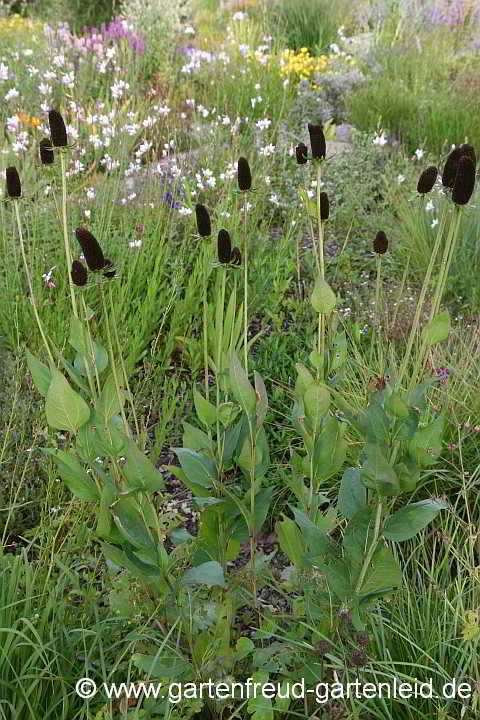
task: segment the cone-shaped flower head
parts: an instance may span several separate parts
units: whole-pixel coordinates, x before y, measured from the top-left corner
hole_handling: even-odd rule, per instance
[[[378,231],[373,243],[373,248],[375,253],[380,254],[385,254],[388,248],[388,241],[384,231]]]
[[[11,198],[21,198],[21,184],[19,175],[16,167],[12,166],[7,168],[6,169],[6,194]]]
[[[445,164],[442,176],[442,183],[444,187],[452,189],[455,182],[457,171],[459,161],[463,154],[461,147],[455,147],[448,156]]]
[[[52,164],[54,161],[54,155],[52,147],[52,143],[50,139],[44,138],[39,142],[40,157],[42,164],[45,165]]]
[[[463,144],[459,147],[462,151],[462,156],[465,155],[469,157],[472,161],[473,165],[476,167],[476,156],[475,151],[472,145],[468,144]]]
[[[218,248],[218,259],[220,263],[225,264],[230,262],[232,254],[231,242],[229,234],[225,229],[221,229],[218,234],[218,238],[217,242]]]
[[[238,159],[237,172],[237,177],[239,189],[242,191],[247,191],[251,189],[251,184],[252,180],[251,175],[249,164],[246,158],[242,156]]]
[[[470,157],[465,155],[460,158],[458,165],[457,173],[452,193],[452,198],[453,202],[459,205],[465,205],[470,199],[474,190],[475,180],[475,167]]]
[[[49,119],[49,124],[52,143],[53,147],[67,147],[67,135],[65,123],[60,113],[55,110],[50,110],[48,115]]]
[[[306,145],[301,141],[295,148],[296,156],[296,160],[298,164],[306,164],[308,159],[308,149]]]
[[[313,158],[319,160],[325,158],[326,154],[326,142],[322,127],[321,125],[317,125],[308,123],[308,127],[310,138],[311,149]]]
[[[242,260],[241,259],[241,252],[239,248],[235,247],[232,249],[230,261],[232,265],[238,266],[241,265]]]
[[[74,260],[72,263],[71,272],[71,277],[74,284],[78,286],[84,286],[87,281],[87,270],[83,264],[83,263],[78,260]]]
[[[329,216],[329,200],[328,196],[326,192],[320,192],[320,217],[322,221],[328,220]]]
[[[101,248],[95,237],[87,230],[83,228],[77,228],[75,231],[76,236],[82,249],[88,268],[92,271],[103,269],[105,266],[105,259]]]
[[[209,214],[207,208],[203,204],[197,203],[195,209],[197,226],[198,232],[201,237],[209,237],[211,234],[211,223]]]
[[[438,169],[434,166],[430,166],[423,171],[420,176],[417,185],[417,192],[420,194],[424,194],[429,193],[432,189],[436,181],[438,174]]]

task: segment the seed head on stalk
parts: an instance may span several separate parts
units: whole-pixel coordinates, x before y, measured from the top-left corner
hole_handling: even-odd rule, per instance
[[[50,133],[53,147],[67,147],[67,133],[65,124],[62,116],[57,110],[50,110],[48,114]]]
[[[377,233],[373,243],[373,248],[375,253],[380,255],[385,254],[388,248],[388,240],[385,234],[385,232],[380,230]]]
[[[308,123],[308,131],[309,131],[312,156],[314,159],[319,160],[324,159],[326,155],[326,142],[323,130],[321,125],[313,124]]]
[[[105,259],[101,248],[94,235],[84,228],[76,228],[75,234],[83,252],[88,267],[91,271],[102,270],[105,266]]]
[[[252,178],[250,169],[249,164],[246,158],[242,156],[238,159],[237,170],[237,176],[238,184],[240,191],[247,191],[251,189]]]
[[[435,184],[438,174],[438,169],[434,166],[430,166],[423,171],[420,176],[417,185],[417,192],[422,195],[430,192]]]
[[[21,183],[19,175],[17,170],[15,166],[11,166],[6,169],[6,195],[12,199],[17,199],[21,197]]]

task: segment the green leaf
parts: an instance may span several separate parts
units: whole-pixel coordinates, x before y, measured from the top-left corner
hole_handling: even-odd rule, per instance
[[[77,354],[74,360],[74,367],[81,375],[86,376],[88,375],[87,368],[87,364],[92,375],[96,370],[100,374],[105,370],[108,365],[108,354],[105,348],[93,341],[93,346],[94,358],[92,363],[90,352],[85,355]],[[85,358],[87,358],[87,363],[86,365]]]
[[[186,571],[181,580],[182,584],[187,585],[200,584],[210,586],[216,586],[225,587],[225,580],[222,566],[216,561],[209,561]]]
[[[197,428],[189,423],[185,421],[182,423],[184,428],[183,441],[183,446],[193,450],[208,450],[213,453],[212,441],[206,433]]]
[[[250,698],[247,707],[248,711],[252,716],[251,720],[273,720],[274,714],[273,716],[272,700],[268,697],[263,697],[261,693],[257,692],[254,696]],[[269,676],[267,672],[260,670],[253,674],[252,678],[254,682],[263,685],[268,681]]]
[[[335,545],[328,535],[326,527],[319,527],[311,521],[307,515],[296,507],[289,505],[294,515],[295,520],[301,531],[302,536],[312,553],[324,555],[335,553]],[[322,514],[321,519],[323,524],[325,518]]]
[[[168,655],[164,652],[159,652],[155,655],[144,655],[136,653],[132,655],[133,664],[143,672],[141,673],[146,673],[148,678],[163,678],[176,679],[183,676],[194,677],[194,669],[192,665],[184,659],[174,655]]]
[[[361,468],[350,468],[343,473],[338,496],[337,507],[340,513],[350,521],[354,514],[363,508],[366,504],[366,490],[361,480]]]
[[[379,494],[383,496],[393,496],[399,494],[400,488],[397,476],[393,468],[386,459],[380,446],[376,444],[370,443],[365,446],[366,461],[363,463],[362,472],[362,480],[366,487],[376,489]]]
[[[89,502],[100,501],[100,495],[95,483],[79,462],[73,453],[49,448],[45,448],[41,451],[48,456],[52,457],[56,464],[62,479],[74,495],[82,500]]]
[[[239,361],[235,351],[232,350],[230,358],[230,383],[232,392],[236,400],[241,406],[246,415],[250,420],[255,415],[256,407],[256,396],[255,391],[251,385],[245,372]]]
[[[298,374],[295,386],[295,395],[297,399],[302,401],[307,388],[315,382],[314,378],[308,369],[304,365],[297,362],[295,366]]]
[[[48,366],[40,361],[27,349],[26,352],[27,364],[31,374],[35,386],[42,396],[46,397],[52,378],[52,373]]]
[[[216,466],[214,462],[204,454],[187,448],[171,448],[172,451],[175,452],[186,475],[191,482],[202,486],[206,488],[211,488],[215,482],[216,476]]]
[[[129,497],[122,497],[113,503],[111,508],[114,519],[117,526],[122,535],[137,548],[155,548],[155,544],[142,516],[136,508],[136,504],[134,500]]]
[[[330,590],[336,595],[339,600],[343,602],[349,599],[352,594],[350,573],[348,565],[346,561],[340,558],[336,560],[329,565],[322,568],[322,572],[326,575],[328,585]]]
[[[95,411],[102,424],[107,425],[112,417],[120,413],[125,403],[126,395],[119,386],[119,392],[118,394],[113,373],[110,373],[107,378],[104,385],[99,398],[95,406]]]
[[[424,500],[406,506],[387,518],[384,524],[384,536],[387,540],[391,540],[397,542],[401,542],[412,538],[432,521],[442,509],[446,509],[448,505],[442,502],[431,500]]]
[[[450,317],[448,312],[446,309],[434,317],[429,323],[424,330],[423,337],[428,346],[444,341],[448,338],[450,327]]]
[[[400,586],[402,583],[402,572],[390,549],[385,543],[383,546],[379,547],[374,554],[370,567],[367,573],[359,594],[364,595],[378,592]]]
[[[162,475],[154,466],[150,459],[142,452],[138,448],[133,440],[125,437],[124,442],[124,446],[122,451],[127,460],[122,469],[132,487],[139,486],[153,492],[164,489],[164,479]]]
[[[240,661],[246,657],[254,651],[255,646],[251,639],[246,637],[239,637],[236,643],[236,660]]]
[[[307,192],[303,189],[299,189],[298,191],[307,213],[310,217],[314,219],[318,219],[318,209],[316,201],[309,198]]]
[[[335,307],[336,303],[336,295],[326,281],[319,276],[317,276],[315,282],[313,291],[311,297],[311,303],[315,312],[325,315],[329,315]]]
[[[322,418],[328,413],[331,400],[329,391],[327,387],[320,383],[316,382],[308,386],[303,398],[306,417],[311,424],[314,431],[318,430],[320,426]]]
[[[345,424],[341,423],[333,416],[327,416],[324,421],[322,429],[320,433],[316,438],[313,453],[313,475],[316,482],[323,481],[335,474],[341,467],[345,459],[347,447],[346,443],[343,439]]]
[[[259,373],[255,371],[254,375],[256,398],[256,426],[258,430],[263,423],[268,409],[268,397],[263,379]]]
[[[442,439],[444,427],[444,416],[442,415],[425,427],[417,429],[408,446],[408,451],[411,456],[420,467],[427,467],[434,464],[438,458],[440,454],[442,446]]]
[[[276,522],[275,529],[280,548],[286,554],[290,561],[297,568],[301,569],[305,566],[304,559],[305,549],[299,529],[295,522],[284,515],[282,520]]]
[[[229,427],[235,419],[238,414],[240,410],[238,406],[232,402],[223,403],[219,406],[218,411],[218,416],[220,421],[225,428]]]
[[[90,410],[87,404],[78,393],[73,390],[63,375],[56,368],[52,372],[52,381],[47,392],[45,410],[48,424],[53,428],[60,430],[67,430],[75,432],[90,419]]]
[[[195,407],[197,415],[201,422],[208,427],[213,426],[217,419],[217,412],[215,406],[205,399],[195,387],[193,393]]]

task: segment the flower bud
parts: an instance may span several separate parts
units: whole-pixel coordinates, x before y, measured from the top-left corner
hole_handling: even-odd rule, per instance
[[[83,228],[76,228],[75,233],[78,241],[82,249],[88,268],[92,271],[103,269],[105,266],[105,261],[103,253],[97,240],[89,231]]]
[[[295,149],[296,156],[296,160],[299,165],[306,164],[308,159],[308,150],[306,145],[302,142],[300,142]]]
[[[325,158],[326,154],[326,142],[322,127],[321,125],[317,125],[308,123],[308,129],[310,137],[311,150],[312,152],[312,157],[319,160]]]
[[[71,277],[74,284],[78,286],[84,286],[87,281],[87,270],[83,264],[77,260],[72,261],[71,273]]]
[[[50,110],[48,115],[51,139],[53,147],[67,147],[67,134],[64,121],[60,113],[55,110]]]
[[[442,183],[444,187],[452,189],[455,181],[458,165],[459,160],[463,153],[460,147],[455,147],[448,156],[445,164],[442,176]]]
[[[229,263],[232,255],[231,242],[229,234],[225,229],[221,229],[218,234],[217,244],[218,248],[218,258],[220,263],[225,264]]]
[[[424,194],[429,193],[432,189],[436,181],[438,174],[438,169],[434,166],[430,166],[422,172],[419,178],[417,185],[417,192],[420,194]]]
[[[14,166],[6,168],[6,194],[11,198],[21,198],[21,184],[18,172]]]
[[[459,205],[465,205],[470,199],[474,190],[475,180],[475,167],[469,156],[462,156],[459,161],[454,186],[453,185],[452,198],[453,202]]]
[[[462,152],[462,156],[465,155],[469,157],[472,161],[473,164],[476,168],[476,156],[475,151],[472,145],[468,144],[461,144],[460,148]]]
[[[197,226],[198,232],[201,237],[209,237],[211,234],[211,223],[209,214],[207,208],[203,204],[197,203],[195,209]]]
[[[39,145],[40,157],[42,164],[45,165],[52,164],[54,161],[54,155],[51,140],[47,138],[45,138],[40,141]]]
[[[328,220],[329,216],[329,200],[328,196],[326,192],[320,192],[320,219],[323,221]]]
[[[373,243],[373,248],[375,253],[380,254],[385,254],[388,248],[388,241],[384,231],[378,231]]]
[[[242,191],[247,191],[251,189],[251,181],[252,183],[251,173],[248,161],[245,157],[241,157],[238,159],[237,172],[237,177],[239,189]]]

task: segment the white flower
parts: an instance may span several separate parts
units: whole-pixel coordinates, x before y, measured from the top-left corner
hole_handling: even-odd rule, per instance
[[[234,13],[232,17],[232,20],[237,21],[242,21],[246,19],[247,18],[247,14],[243,12],[239,11],[238,11]]]
[[[26,57],[32,56],[33,54],[33,50],[31,49],[27,49],[23,50],[23,55]]]
[[[84,214],[87,219],[89,219],[91,216],[91,210],[87,209],[85,211],[84,209]]]
[[[140,248],[142,245],[142,240],[137,240],[129,242],[129,247],[132,248]]]
[[[425,209],[427,212],[432,211],[435,209],[435,206],[431,200],[429,200],[425,206]]]
[[[190,208],[185,207],[181,207],[178,209],[178,213],[183,216],[188,216],[192,214],[192,209]]]
[[[437,224],[438,226],[439,221],[437,218],[433,219],[430,225],[431,228],[435,228]]]
[[[279,198],[277,194],[273,194],[269,197],[269,201],[276,205],[279,205],[280,203]]]
[[[194,35],[195,33],[195,29],[191,26],[189,25],[184,28],[184,34],[189,35]]]
[[[271,144],[268,145],[262,148],[260,148],[259,153],[262,156],[267,157],[275,153],[275,145]]]
[[[51,71],[47,71],[43,74],[43,78],[48,81],[50,81],[56,79],[56,73]]]
[[[125,82],[121,80],[113,84],[110,88],[112,95],[114,99],[118,99],[122,97],[124,90],[129,90],[129,83]]]
[[[53,57],[52,63],[57,67],[63,67],[65,63],[65,56],[63,55],[58,55]]]
[[[423,158],[425,154],[425,152],[423,149],[419,149],[417,148],[415,152],[415,154],[417,158],[417,160],[419,160]]]
[[[397,177],[397,183],[400,184],[404,182],[405,180],[405,176],[401,174],[400,173]]]
[[[52,92],[52,87],[47,84],[43,82],[39,84],[38,89],[41,95],[50,95]]]
[[[270,185],[271,181],[271,180],[270,176],[264,176],[264,181],[266,185]]]
[[[9,75],[8,70],[8,66],[3,63],[0,63],[0,80],[3,81],[8,80]]]
[[[283,81],[283,86],[284,88],[288,86],[289,84],[289,80],[288,78]]]
[[[268,129],[268,128],[271,124],[271,120],[267,119],[269,118],[265,118],[256,122],[256,127],[259,129],[263,131],[263,130]]]
[[[222,211],[220,214],[220,216],[228,218],[230,218],[232,214],[227,211]]]
[[[373,140],[373,144],[380,146],[384,146],[388,142],[385,136],[383,130],[381,134],[382,135],[376,135],[374,139]]]
[[[248,44],[240,44],[239,47],[239,51],[241,56],[243,57],[247,57],[250,48]]]
[[[71,73],[67,73],[63,74],[62,79],[62,83],[68,87],[72,87],[74,83],[75,78],[74,73],[74,71],[69,72]]]
[[[15,98],[19,97],[20,93],[15,89],[17,88],[11,88],[4,97],[5,101],[8,101]]]
[[[90,187],[86,189],[86,193],[87,199],[92,200],[96,199],[95,198],[95,189],[92,187]]]
[[[109,60],[114,58],[116,54],[116,48],[113,46],[106,49],[106,58]]]

